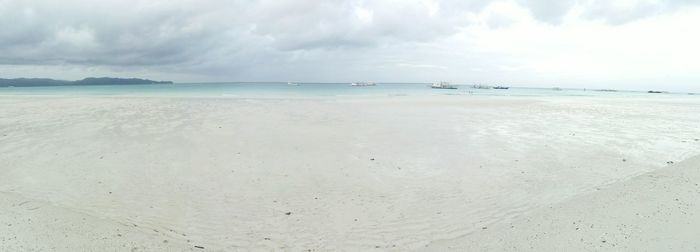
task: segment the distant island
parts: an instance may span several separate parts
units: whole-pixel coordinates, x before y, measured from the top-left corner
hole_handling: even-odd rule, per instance
[[[146,79],[130,78],[110,78],[106,77],[98,78],[91,77],[80,80],[74,81],[59,80],[43,78],[34,78],[0,79],[0,87],[27,87],[50,86],[69,86],[92,85],[131,85],[154,84],[173,84],[173,81],[155,81]]]

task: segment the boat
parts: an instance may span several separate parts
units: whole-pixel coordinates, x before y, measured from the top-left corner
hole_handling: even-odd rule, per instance
[[[611,89],[600,89],[595,91],[602,92],[617,92],[617,90]]]
[[[448,82],[444,82],[438,82],[434,83],[429,87],[436,89],[457,89],[457,87],[453,86]]]
[[[509,87],[503,86],[496,86],[492,88],[495,89],[500,89],[505,90],[509,89]]]
[[[351,86],[358,87],[375,86],[376,86],[376,83],[370,82],[355,82],[351,83]]]
[[[551,89],[554,91],[563,91],[563,89],[558,87],[556,87]]]
[[[491,89],[492,87],[487,85],[483,85],[477,84],[478,85],[473,85],[472,88],[477,89]]]
[[[298,86],[300,85],[297,83],[292,82],[288,82],[287,85]]]
[[[664,91],[658,91],[650,90],[652,91],[648,91],[648,93],[658,94],[663,93],[667,93]]]

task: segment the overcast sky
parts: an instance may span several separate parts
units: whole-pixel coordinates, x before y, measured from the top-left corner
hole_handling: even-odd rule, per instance
[[[700,1],[690,0],[423,0],[104,0],[0,0],[0,78],[23,77],[47,77],[63,79],[77,79],[89,76],[140,77],[182,82],[205,81],[276,81],[331,82],[368,81],[387,82],[430,82],[442,80],[458,83],[486,83],[529,86],[598,87],[641,89],[700,90]]]

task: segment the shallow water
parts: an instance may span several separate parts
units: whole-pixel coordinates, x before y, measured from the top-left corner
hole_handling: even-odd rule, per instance
[[[556,90],[549,88],[534,88],[512,87],[506,90],[494,89],[476,89],[468,85],[455,85],[459,89],[433,89],[428,87],[429,84],[405,83],[380,84],[376,86],[362,87],[353,87],[346,83],[301,83],[297,86],[280,83],[184,83],[168,85],[159,84],[147,85],[117,85],[83,86],[41,87],[18,87],[0,88],[0,95],[36,95],[59,96],[85,95],[100,96],[172,96],[176,97],[189,96],[212,97],[239,97],[252,98],[256,97],[293,98],[377,96],[375,97],[395,96],[457,95],[514,96],[580,96],[603,97],[667,97],[690,96],[686,93],[652,94],[639,91],[604,92],[578,89],[570,89]]]

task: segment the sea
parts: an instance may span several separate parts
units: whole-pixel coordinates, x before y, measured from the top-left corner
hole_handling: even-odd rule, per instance
[[[187,83],[165,84],[133,85],[56,86],[36,87],[8,87],[0,88],[0,96],[30,95],[35,96],[142,96],[193,97],[229,97],[252,98],[310,98],[411,96],[451,95],[502,96],[593,96],[616,97],[645,97],[650,96],[659,97],[700,96],[699,94],[687,93],[669,93],[651,94],[646,91],[625,91],[621,90],[611,91],[605,91],[590,89],[575,89],[512,87],[508,89],[483,89],[475,88],[471,85],[454,85],[458,89],[433,89],[426,83],[379,83],[375,86],[354,87],[347,83],[299,83],[292,85],[285,83],[269,83],[237,82],[235,83]]]

